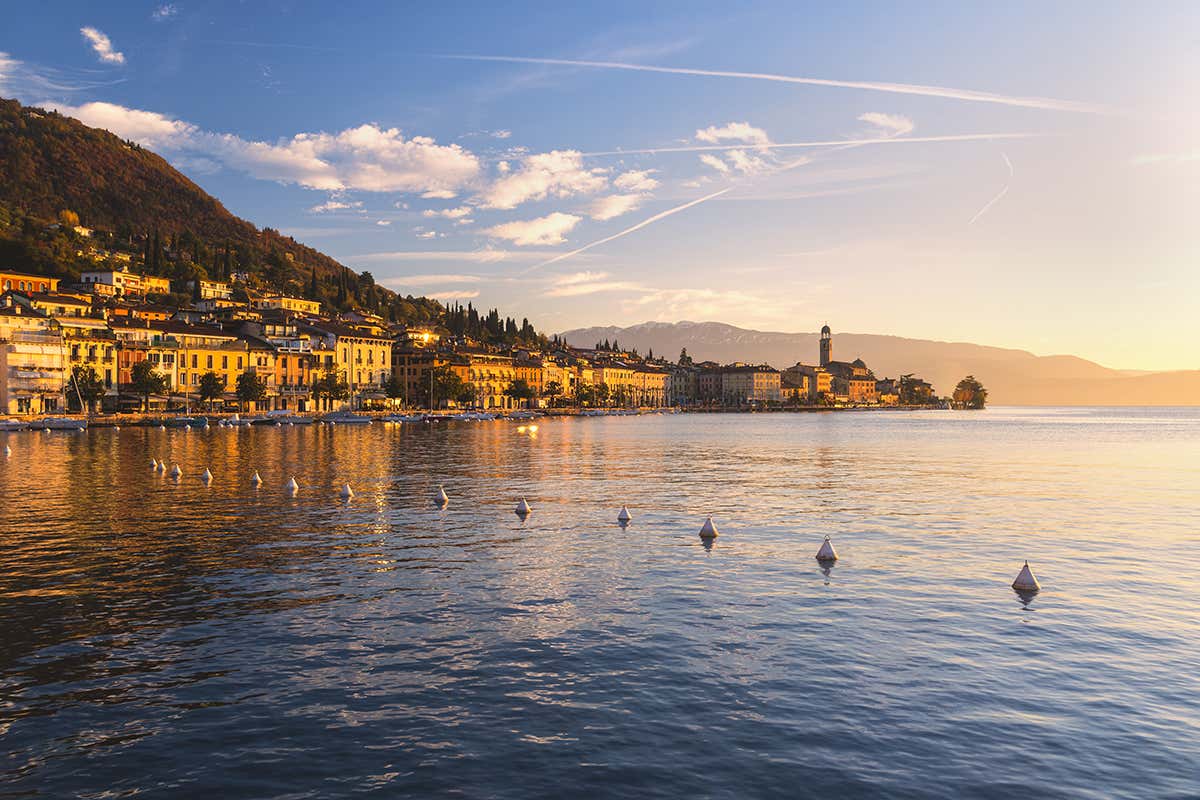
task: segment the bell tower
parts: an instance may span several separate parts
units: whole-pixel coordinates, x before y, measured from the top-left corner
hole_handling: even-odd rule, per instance
[[[820,354],[820,366],[827,367],[832,360],[832,336],[830,327],[826,323],[821,330],[819,350]]]

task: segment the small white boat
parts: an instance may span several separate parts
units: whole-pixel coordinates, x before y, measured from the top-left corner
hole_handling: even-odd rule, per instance
[[[34,427],[46,430],[73,430],[78,431],[87,429],[88,421],[84,419],[64,417],[47,417],[34,423]]]
[[[14,419],[7,419],[3,420],[0,420],[0,431],[21,431],[29,428],[29,423],[25,421]]]
[[[422,414],[408,415],[394,414],[381,418],[382,422],[402,423],[419,423],[425,421],[426,417]]]

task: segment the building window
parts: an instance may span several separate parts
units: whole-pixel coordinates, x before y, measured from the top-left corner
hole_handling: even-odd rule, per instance
[[[195,354],[193,354],[191,360],[191,368],[195,370],[198,366],[198,356]]]
[[[209,354],[206,358],[206,368],[211,370],[213,366],[213,357]]]
[[[222,369],[224,370],[228,369],[228,357],[226,356],[222,356]]]

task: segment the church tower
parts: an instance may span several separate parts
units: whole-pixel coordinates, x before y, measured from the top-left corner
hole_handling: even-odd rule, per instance
[[[820,366],[827,367],[832,360],[832,336],[830,327],[826,324],[821,328],[820,345]]]

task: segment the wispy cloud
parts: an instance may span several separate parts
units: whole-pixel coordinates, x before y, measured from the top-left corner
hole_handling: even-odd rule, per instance
[[[312,213],[325,213],[333,211],[343,210],[362,209],[363,205],[362,201],[347,201],[334,198],[321,204],[314,206],[308,210]]]
[[[491,227],[485,231],[489,236],[510,241],[519,246],[545,246],[561,244],[566,241],[565,237],[581,220],[580,216],[559,212],[554,212],[545,216],[534,219],[508,222]]]
[[[725,175],[731,171],[731,167],[718,157],[710,153],[702,153],[699,157],[700,162]]]
[[[589,250],[633,233],[668,217],[715,198],[728,192],[733,187],[729,187],[672,208],[654,215],[617,233],[592,242],[572,251],[560,254],[529,268],[526,272],[553,264],[576,256]]]
[[[422,216],[429,218],[435,218],[439,217],[448,219],[457,220],[468,217],[472,212],[471,208],[467,206],[461,206],[455,208],[436,210],[432,209],[428,209],[422,212]]]
[[[629,192],[649,192],[661,185],[657,179],[650,177],[658,170],[646,169],[644,170],[630,170],[620,175],[612,181],[616,189]]]
[[[475,284],[484,280],[483,276],[467,274],[418,274],[412,275],[398,276],[381,281],[385,286],[394,287],[402,285],[421,286],[440,284]]]
[[[892,136],[902,136],[911,133],[915,128],[914,122],[908,117],[880,112],[867,112],[858,117],[859,121],[866,122],[886,131]]]
[[[86,26],[80,29],[80,33],[89,43],[102,62],[116,64],[125,64],[125,58],[123,53],[115,50],[110,39],[106,34],[91,26]]]
[[[440,300],[465,300],[474,299],[480,296],[479,290],[443,290],[431,289],[426,293]]]
[[[643,204],[648,195],[633,193],[635,194],[615,194],[598,198],[589,205],[587,210],[590,218],[600,221],[607,221],[635,210]]]
[[[1200,161],[1200,150],[1188,152],[1145,154],[1134,157],[1130,162],[1135,166],[1142,166],[1164,164],[1176,165]]]
[[[696,131],[695,138],[699,141],[715,144],[725,141],[732,141],[760,145],[769,143],[769,137],[763,129],[755,127],[746,122],[730,122],[723,126],[711,126]]]
[[[476,155],[456,144],[442,145],[427,136],[405,137],[399,129],[367,124],[337,132],[302,133],[273,142],[247,140],[232,134],[207,132],[190,123],[155,112],[133,109],[111,103],[93,102],[75,106],[47,101],[43,106],[151,147],[181,154],[199,154],[257,178],[297,184],[307,188],[334,191],[351,189],[374,192],[412,192],[434,197],[450,197],[477,178],[482,168]]]
[[[595,61],[505,56],[453,54],[440,57],[465,60],[553,65],[710,77],[752,80],[855,89],[889,93],[935,97],[958,100],[1079,113],[1115,113],[1112,109],[1099,104],[1033,96],[1013,96],[981,91],[938,86],[887,82],[837,80],[763,73],[666,67],[610,61]]]
[[[179,13],[179,9],[174,3],[166,3],[158,6],[151,14],[151,19],[156,22],[163,22],[175,16]]]
[[[640,292],[647,291],[645,287],[635,282],[616,280],[611,280],[608,272],[579,272],[557,277],[552,284],[543,294],[548,297],[575,297],[607,292]]]
[[[1000,153],[1008,171],[1008,179],[1000,191],[980,209],[976,213],[968,222],[968,226],[972,225],[987,212],[1007,194],[1011,184],[1011,180],[1015,173],[1012,164],[1006,153]]]
[[[501,209],[511,209],[525,202],[541,200],[549,196],[564,198],[574,195],[592,193],[603,189],[607,182],[602,170],[585,168],[579,151],[567,150],[533,154],[523,158],[519,166],[496,179],[482,194],[480,200],[484,208]]]
[[[524,262],[545,258],[556,253],[551,250],[507,250],[489,247],[476,250],[410,250],[388,251],[367,253],[349,257],[345,260],[350,263],[378,263],[415,261],[420,262],[434,262],[438,261],[489,264],[508,262]]]

